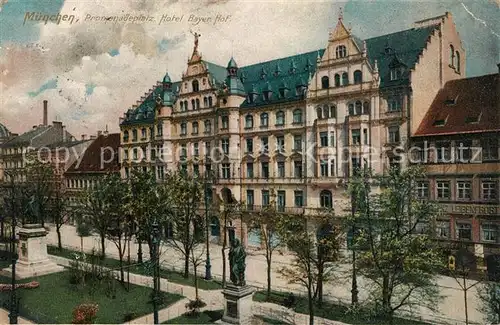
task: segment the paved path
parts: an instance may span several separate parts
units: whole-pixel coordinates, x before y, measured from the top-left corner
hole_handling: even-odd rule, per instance
[[[8,324],[10,323],[9,318],[9,311],[2,308],[0,308],[0,324]],[[18,317],[18,324],[36,324],[34,323],[21,317]]]
[[[464,323],[463,294],[455,280],[449,277],[441,276],[438,281],[444,299],[439,306],[439,313],[435,314],[427,310],[417,309],[412,310],[424,320],[430,320],[435,323],[446,322],[454,325]],[[349,264],[340,264],[336,280],[329,283],[325,286],[325,297],[330,300],[349,303],[350,299],[350,289]],[[248,284],[262,288],[266,287],[266,262],[262,251],[248,251],[246,276]],[[304,292],[301,287],[288,284],[286,280],[279,275],[278,270],[292,261],[291,256],[284,252],[274,252],[272,271],[273,276],[272,283],[274,289],[284,291]],[[184,263],[180,254],[171,247],[162,246],[161,263],[167,268],[182,271]],[[221,246],[212,243],[210,253],[212,265],[212,275],[216,278],[221,278],[222,272],[222,259]],[[80,250],[80,239],[77,235],[74,226],[63,226],[62,230],[63,238],[63,246],[77,250]],[[478,300],[476,296],[477,286],[469,291],[469,318],[470,322],[484,323],[481,315],[478,310]],[[93,248],[100,249],[100,239],[96,236],[84,238],[84,248],[87,252]],[[367,282],[362,278],[358,278],[358,285],[360,289],[360,300],[366,299],[368,292],[362,288],[367,288]],[[106,239],[106,253],[110,256],[118,256],[116,246]],[[57,244],[57,234],[52,230],[47,237],[50,244]],[[136,258],[138,244],[131,244],[131,258]],[[149,255],[147,245],[143,245],[144,259]],[[204,276],[204,266],[199,269],[199,276]]]

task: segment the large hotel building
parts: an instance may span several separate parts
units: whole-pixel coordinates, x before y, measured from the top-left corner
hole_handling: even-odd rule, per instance
[[[389,167],[408,163],[405,159],[399,160],[394,148],[408,149],[411,137],[419,129],[438,92],[450,81],[465,78],[466,54],[451,15],[447,13],[441,16],[419,21],[410,29],[363,40],[352,34],[340,16],[336,27],[325,38],[325,47],[314,51],[246,66],[237,66],[237,58],[228,58],[226,67],[206,61],[198,48],[199,40],[196,34],[194,49],[180,81],[172,81],[168,73],[120,118],[122,156],[120,160],[122,177],[128,177],[134,168],[153,169],[160,180],[166,171],[181,169],[194,174],[213,175],[212,189],[214,197],[224,198],[228,192],[238,201],[245,202],[247,209],[257,211],[272,201],[276,202],[278,210],[315,215],[320,209],[333,208],[337,215],[345,214],[346,184],[355,167],[367,164],[377,173],[384,173]],[[259,232],[248,230],[235,220],[234,225],[246,246],[260,246]],[[220,236],[220,221],[212,216],[212,236]]]

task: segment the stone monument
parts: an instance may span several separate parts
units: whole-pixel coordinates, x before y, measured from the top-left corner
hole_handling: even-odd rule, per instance
[[[230,269],[230,276],[231,284],[227,284],[223,291],[225,302],[224,316],[222,318],[223,323],[246,325],[247,324],[251,324],[252,314],[252,300],[253,288],[245,284],[245,262],[246,254],[239,240],[240,239],[234,239],[231,244],[229,255]]]
[[[39,276],[51,273],[62,271],[64,268],[58,265],[49,258],[47,250],[46,236],[48,232],[39,224],[27,224],[20,228],[18,233],[19,237],[19,241],[17,245],[18,257],[16,265],[16,277],[21,278],[27,278],[35,276]],[[11,265],[7,268],[3,269],[4,272],[11,273]]]

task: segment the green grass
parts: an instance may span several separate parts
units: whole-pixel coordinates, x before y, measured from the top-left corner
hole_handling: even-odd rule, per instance
[[[390,323],[386,320],[372,318],[368,310],[361,310],[356,317],[348,312],[348,307],[330,303],[323,302],[322,308],[315,303],[314,308],[314,314],[315,316],[331,320],[343,322],[356,325],[387,325]],[[284,300],[288,295],[284,293],[271,291],[270,300],[266,300],[266,291],[257,291],[253,297],[253,301],[264,302],[268,302],[280,305],[284,305]],[[309,314],[308,301],[306,297],[295,295],[296,301],[295,307],[293,309],[296,313]],[[394,324],[403,325],[431,325],[428,323],[422,322],[398,318],[394,318]]]
[[[72,312],[75,306],[87,302],[97,303],[99,307],[96,323],[123,323],[125,315],[130,314],[135,318],[151,313],[153,309],[150,300],[151,288],[130,284],[130,292],[119,282],[115,281],[116,298],[107,297],[105,285],[100,285],[92,295],[87,287],[83,288],[69,283],[69,272],[63,272],[24,280],[21,282],[27,282],[34,280],[40,282],[40,287],[33,289],[20,289],[16,291],[20,298],[19,311],[21,316],[39,323],[72,323]],[[164,302],[161,309],[183,298],[182,296],[175,294],[166,294]],[[10,291],[0,293],[0,299],[5,303],[9,303]]]
[[[200,313],[195,316],[187,314],[178,317],[167,321],[162,324],[209,324],[214,323],[222,318],[223,314],[223,310],[216,310],[214,311],[204,311]]]
[[[265,324],[276,325],[291,325],[290,323],[274,319],[269,318],[267,317],[259,316],[255,316],[255,318],[262,320]]]
[[[189,274],[188,278],[184,278],[182,273],[162,268],[160,271],[160,276],[169,280],[170,282],[189,286],[194,286],[194,275]],[[222,284],[219,282],[214,280],[208,281],[199,277],[198,280],[198,288],[204,290],[217,290],[222,289]],[[61,250],[54,246],[48,246],[48,254],[64,257],[73,260],[75,251],[64,248]],[[119,260],[112,258],[105,258],[101,261],[103,266],[111,268],[119,268]],[[130,266],[130,272],[135,274],[144,275],[151,275],[145,267],[140,265]],[[131,264],[136,264],[136,262],[132,260]]]

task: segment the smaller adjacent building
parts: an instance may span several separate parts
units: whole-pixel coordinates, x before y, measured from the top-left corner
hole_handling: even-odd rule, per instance
[[[436,232],[438,239],[447,244],[453,243],[465,245],[470,255],[475,254],[478,268],[486,267],[490,275],[500,262],[500,203],[499,199],[500,167],[500,92],[499,73],[477,77],[454,80],[447,82],[437,95],[413,137],[409,157],[412,163],[423,165],[427,173],[427,179],[419,183],[418,192],[421,197],[437,201],[444,211],[436,226]]]
[[[86,190],[94,187],[100,178],[107,173],[115,173],[119,174],[120,170],[119,158],[120,138],[120,133],[110,134],[106,132],[99,132],[97,136],[86,149],[80,159],[75,161],[64,173],[65,183],[65,187],[69,196],[69,199],[74,205],[78,197]]]

